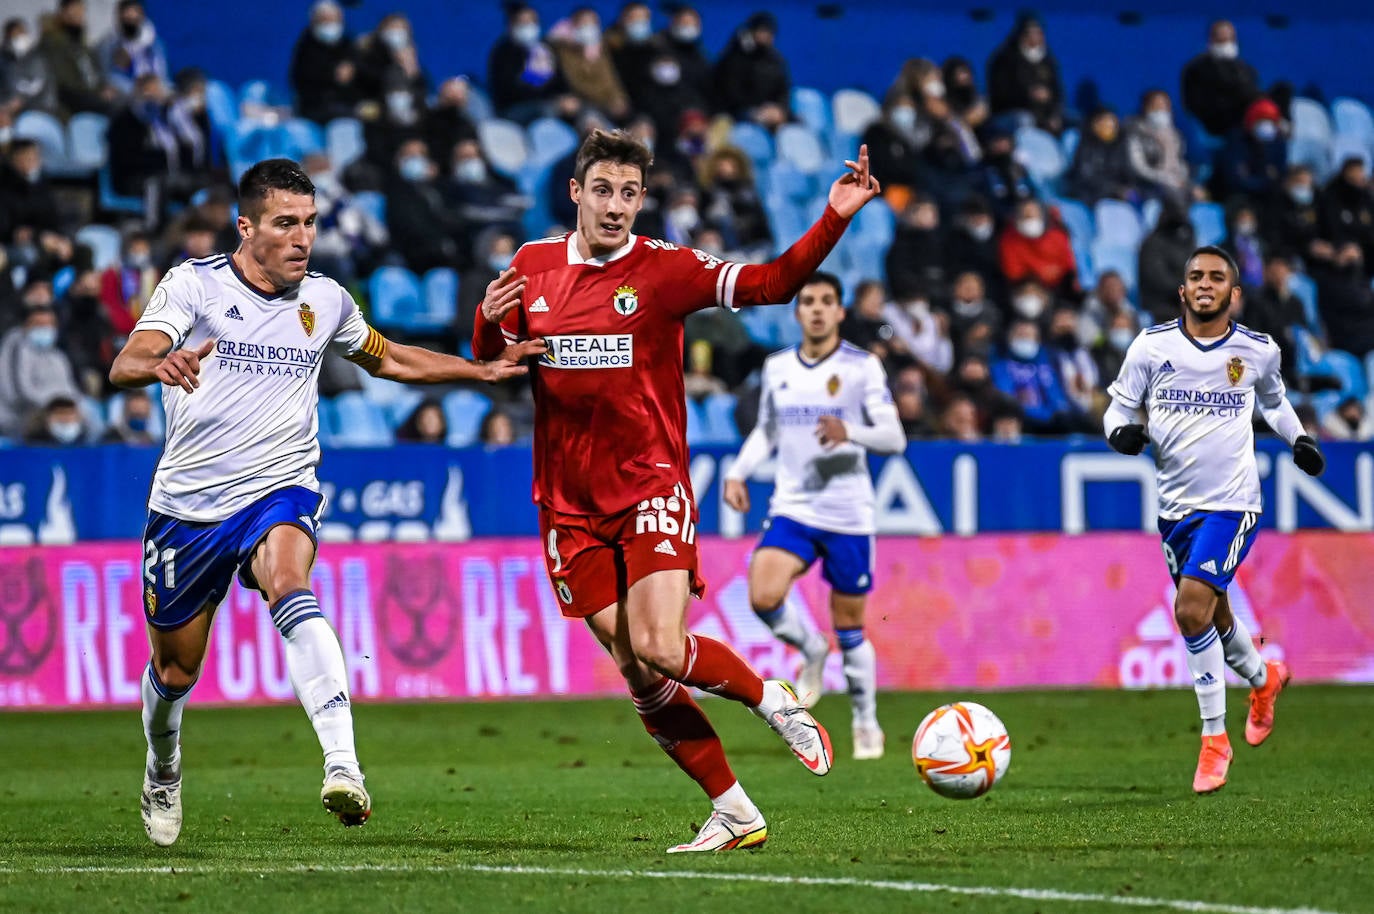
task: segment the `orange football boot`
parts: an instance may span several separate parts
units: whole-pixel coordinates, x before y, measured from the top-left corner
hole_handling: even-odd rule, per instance
[[[1286,664],[1282,661],[1266,661],[1267,680],[1264,686],[1251,690],[1249,698],[1250,708],[1246,723],[1245,736],[1247,743],[1253,746],[1258,746],[1266,740],[1272,731],[1275,705],[1278,695],[1290,682],[1291,674]]]
[[[1216,791],[1226,784],[1228,770],[1233,754],[1227,734],[1223,733],[1215,736],[1203,736],[1201,750],[1193,784],[1194,791],[1200,795]]]

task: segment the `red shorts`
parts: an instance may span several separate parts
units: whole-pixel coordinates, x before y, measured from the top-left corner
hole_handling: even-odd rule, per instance
[[[540,525],[547,570],[564,617],[585,618],[624,599],[631,585],[657,571],[682,569],[689,571],[691,594],[699,597],[705,592],[705,583],[700,577],[696,541],[697,511],[679,484],[672,493],[644,499],[634,506],[613,514],[600,515],[563,514],[541,506]]]

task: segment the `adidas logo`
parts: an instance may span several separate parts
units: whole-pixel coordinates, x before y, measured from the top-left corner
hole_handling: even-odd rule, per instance
[[[1170,361],[1166,360],[1161,366],[1159,370],[1161,374],[1166,373],[1173,373],[1175,370]]]
[[[345,693],[341,691],[321,707],[320,711],[330,710],[330,709],[349,706],[349,701]]]
[[[243,318],[236,305],[232,305],[225,313],[224,317],[242,321]]]
[[[1215,560],[1210,559],[1200,566],[1201,570],[1214,575],[1218,574],[1218,569]]]
[[[1214,684],[1218,681],[1209,671],[1200,676],[1195,678],[1195,684],[1204,686]]]
[[[678,555],[677,554],[670,541],[665,539],[656,546],[654,550],[657,553],[674,556]]]
[[[536,300],[528,309],[530,313],[547,313],[550,309],[544,297],[541,295]]]

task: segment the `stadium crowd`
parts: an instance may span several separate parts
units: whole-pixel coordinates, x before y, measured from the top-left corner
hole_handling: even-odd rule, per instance
[[[113,27],[87,22],[83,0],[60,0],[43,22],[5,21],[0,70],[0,439],[59,445],[105,440],[156,444],[159,406],[141,392],[112,398],[107,370],[163,272],[176,262],[235,247],[233,179],[259,137],[301,124],[332,140],[294,145],[316,186],[320,214],[313,266],[350,286],[366,308],[379,269],[455,275],[451,320],[439,328],[386,328],[390,334],[450,351],[465,351],[483,289],[525,240],[570,228],[571,143],[533,184],[495,163],[490,119],[531,130],[560,123],[572,139],[596,126],[622,126],[651,145],[657,159],[636,231],[734,259],[761,261],[795,239],[794,227],[778,225],[782,150],[785,127],[803,122],[825,141],[816,112],[800,111],[772,13],[750,14],[714,59],[703,46],[700,14],[684,2],[665,15],[632,1],[608,24],[586,7],[546,24],[532,8],[514,3],[482,75],[432,74],[420,58],[405,14],[388,14],[371,32],[356,35],[333,0],[311,6],[290,62],[290,101],[257,83],[223,111],[222,85],[193,67],[172,74],[155,26],[138,0],[121,0]],[[1239,263],[1245,297],[1236,317],[1284,345],[1286,378],[1312,433],[1327,438],[1374,438],[1363,382],[1312,369],[1333,343],[1356,363],[1374,351],[1374,197],[1368,185],[1368,149],[1339,155],[1329,173],[1292,154],[1298,96],[1281,80],[1263,88],[1230,23],[1218,21],[1181,75],[1180,112],[1164,87],[1179,74],[1156,73],[1132,112],[1117,112],[1079,93],[1069,105],[1045,28],[1026,14],[986,63],[983,89],[972,61],[909,59],[853,139],[867,143],[891,213],[884,256],[843,272],[849,308],[844,337],[882,356],[908,437],[1014,441],[1023,435],[1094,433],[1125,350],[1140,328],[1178,315],[1177,288],[1188,253],[1199,244],[1198,203],[1221,206],[1220,240]],[[687,323],[687,395],[698,403],[725,396],[734,409],[734,435],[753,426],[758,368],[769,351],[800,337],[785,308],[783,318],[718,311],[696,315]],[[94,122],[106,130],[97,174],[53,167],[31,111],[71,128]],[[480,440],[497,445],[526,437],[532,411],[526,387],[482,391],[497,401],[480,425]],[[451,412],[435,397],[387,414],[396,440],[451,442]],[[1098,239],[1123,206],[1140,228],[1122,269],[1090,249],[1073,216],[1096,214]],[[331,360],[321,383],[326,397],[372,389],[353,365]],[[1050,137],[1068,166],[1050,181],[1037,171],[1026,137]],[[117,251],[83,242],[83,227],[103,223],[118,229]],[[356,125],[361,146],[335,162],[334,126]],[[750,137],[778,143],[761,154],[742,142]],[[1294,292],[1315,289],[1315,312]],[[826,146],[827,174],[840,166]]]

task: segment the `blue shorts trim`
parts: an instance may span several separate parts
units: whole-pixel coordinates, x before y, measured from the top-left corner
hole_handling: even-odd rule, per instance
[[[243,586],[262,592],[248,568],[255,548],[274,526],[287,524],[301,528],[317,547],[317,526],[325,504],[322,494],[295,485],[273,492],[222,521],[207,523],[190,522],[150,511],[143,538],[143,587],[145,615],[150,626],[166,631],[181,627],[207,607],[214,610],[227,594],[236,572]]]
[[[1175,585],[1185,576],[1204,581],[1216,590],[1224,593],[1253,544],[1257,532],[1259,515],[1255,512],[1227,511],[1197,511],[1178,520],[1159,519],[1158,526],[1163,540],[1162,547]]]
[[[758,548],[778,548],[796,555],[808,568],[819,558],[822,563],[822,578],[838,593],[849,595],[863,595],[871,591],[873,586],[873,537],[869,535],[836,533],[809,526],[784,516],[774,516],[767,521],[765,530],[758,544]]]

